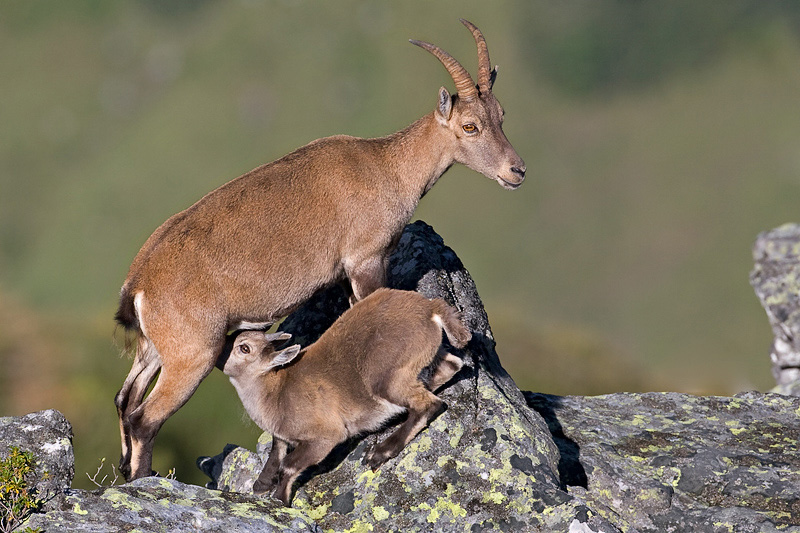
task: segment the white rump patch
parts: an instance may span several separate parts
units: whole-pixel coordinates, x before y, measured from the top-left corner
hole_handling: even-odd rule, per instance
[[[444,328],[443,321],[440,315],[436,314],[433,314],[431,320],[435,323],[441,328]]]
[[[134,298],[134,306],[140,330],[144,336],[149,338],[145,328],[145,325],[143,319],[142,312],[144,295],[143,291],[139,291]]]

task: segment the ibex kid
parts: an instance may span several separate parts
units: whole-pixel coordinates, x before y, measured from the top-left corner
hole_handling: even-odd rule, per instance
[[[323,460],[336,446],[353,436],[378,429],[395,415],[407,410],[408,418],[387,438],[373,447],[365,456],[365,461],[374,470],[396,455],[432,420],[444,410],[444,403],[432,392],[447,382],[462,366],[461,359],[445,351],[442,345],[442,329],[454,347],[462,348],[472,335],[463,324],[457,311],[440,299],[429,300],[418,293],[383,288],[374,292],[348,310],[314,343],[302,350],[296,345],[277,351],[275,345],[290,338],[289,334],[246,331],[239,334],[227,359],[223,356],[219,363],[235,387],[250,417],[264,430],[273,434],[273,444],[268,460],[254,486],[254,493],[262,494],[274,489],[274,496],[289,506],[293,483],[300,473]],[[432,377],[424,384],[419,373],[432,363],[434,367]]]
[[[384,285],[387,260],[421,198],[454,162],[462,163],[512,190],[522,185],[526,166],[502,132],[503,110],[492,92],[496,71],[491,69],[485,39],[476,26],[464,20],[477,44],[479,63],[477,84],[456,60],[435,45],[412,40],[438,58],[450,73],[458,93],[452,96],[441,87],[435,110],[404,129],[387,137],[372,139],[336,136],[317,140],[273,162],[257,168],[216,189],[185,210],[171,217],[151,235],[134,259],[121,290],[117,321],[136,336],[137,348],[132,368],[115,400],[119,417],[122,445],[121,471],[128,480],[150,475],[153,442],[163,423],[189,399],[203,379],[211,372],[224,346],[227,332],[239,329],[263,329],[300,305],[321,288],[345,281],[354,303]],[[145,400],[146,391],[158,374],[157,382]]]

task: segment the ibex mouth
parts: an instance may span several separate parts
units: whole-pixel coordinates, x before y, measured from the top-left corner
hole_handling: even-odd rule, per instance
[[[496,179],[500,185],[504,188],[508,190],[513,190],[517,189],[522,185],[523,181],[515,183],[508,181],[500,176],[498,175]]]

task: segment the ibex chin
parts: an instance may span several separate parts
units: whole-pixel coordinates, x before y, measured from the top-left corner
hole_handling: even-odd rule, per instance
[[[354,436],[378,429],[394,416],[407,410],[408,418],[387,438],[367,452],[364,460],[374,470],[399,453],[424,427],[444,410],[444,402],[431,392],[448,382],[462,367],[462,360],[447,352],[442,345],[442,329],[453,346],[461,348],[471,339],[471,333],[462,323],[458,312],[441,299],[429,300],[418,293],[381,288],[357,303],[347,311],[314,343],[302,350],[296,345],[280,350],[274,347],[289,338],[289,334],[246,331],[239,334],[227,359],[223,356],[219,363],[235,387],[250,417],[264,430],[273,434],[273,445],[268,459],[253,488],[255,494],[264,494],[274,489],[274,496],[289,506],[293,483],[300,473],[323,460],[337,445]],[[432,375],[424,383],[420,378],[421,371],[431,365]]]
[[[485,39],[476,26],[463,20],[477,43],[479,63],[477,86],[463,66],[441,49],[425,42],[410,41],[435,55],[449,72],[458,91],[455,96],[440,88],[436,109],[396,134],[374,139],[337,136],[316,140],[273,162],[257,168],[221,186],[184,211],[172,216],[151,235],[134,259],[121,290],[117,321],[135,335],[137,346],[132,368],[116,397],[122,441],[121,471],[128,480],[150,475],[153,440],[164,422],[189,399],[203,379],[211,372],[225,344],[227,333],[239,329],[263,329],[300,305],[321,288],[344,281],[354,303],[385,284],[387,260],[421,198],[450,166],[457,161],[491,178],[508,190],[522,185],[526,166],[502,132],[503,110],[491,91],[497,72],[491,68]],[[145,400],[146,390],[158,374],[157,382]]]

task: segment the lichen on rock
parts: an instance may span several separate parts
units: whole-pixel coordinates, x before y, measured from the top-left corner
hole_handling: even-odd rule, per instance
[[[724,514],[734,527],[730,531],[798,531],[800,523],[800,499],[796,488],[800,485],[800,455],[797,444],[800,433],[800,398],[750,392],[734,397],[699,397],[677,393],[617,394],[595,397],[559,397],[530,393],[526,395],[531,406],[545,417],[562,451],[561,477],[568,480],[569,491],[586,497],[597,510],[622,520],[625,526],[641,532],[684,531],[724,531],[713,525]]]

